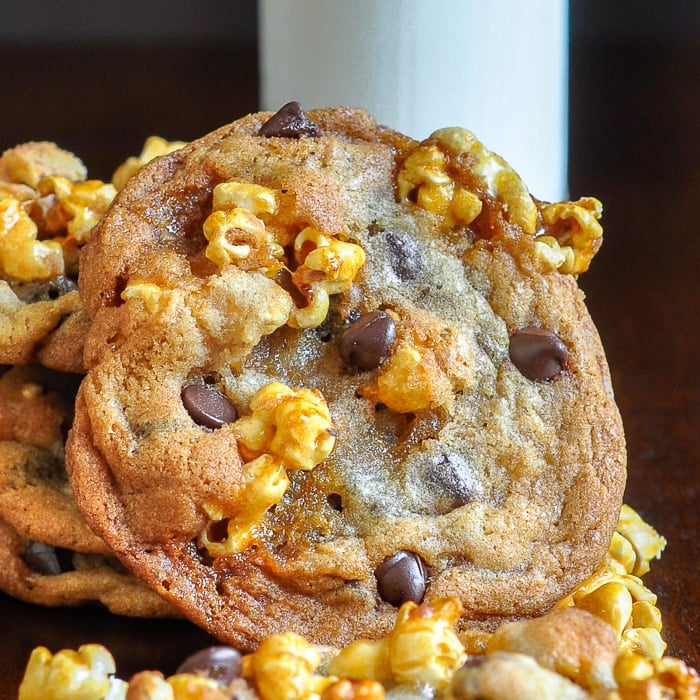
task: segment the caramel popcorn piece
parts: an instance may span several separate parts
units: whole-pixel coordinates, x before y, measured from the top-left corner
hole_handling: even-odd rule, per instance
[[[455,670],[463,664],[467,655],[454,630],[454,626],[461,613],[461,604],[457,599],[449,598],[419,605],[410,601],[401,605],[393,631],[385,638],[375,641],[362,640],[352,643],[338,653],[330,662],[328,667],[329,673],[342,677],[358,679],[369,678],[383,682],[392,681],[396,683],[425,684],[435,688],[441,688],[447,684]]]
[[[255,652],[243,658],[243,677],[252,680],[262,700],[305,700],[321,693],[337,679],[315,673],[322,659],[318,649],[296,634],[290,632],[269,637],[263,641]]]
[[[234,512],[229,513],[226,505],[205,504],[204,508],[211,522],[200,535],[198,542],[214,556],[240,552],[249,545],[255,528],[259,525],[268,509],[280,501],[290,484],[285,469],[311,470],[324,460],[333,449],[335,437],[327,405],[320,392],[312,389],[292,389],[279,382],[273,382],[259,389],[250,401],[251,414],[238,419],[233,426],[243,458],[248,460],[242,468],[244,482],[243,493]],[[219,524],[225,520],[226,535],[217,539],[214,533],[220,530]]]
[[[129,157],[114,172],[112,178],[112,184],[118,191],[124,188],[127,181],[131,176],[144,165],[154,159],[155,157],[168,154],[182,148],[186,143],[182,141],[169,141],[157,136],[150,136],[145,140],[141,153],[136,157]]]
[[[116,670],[113,657],[103,646],[92,644],[80,646],[77,651],[63,650],[53,655],[44,647],[37,647],[31,654],[19,692],[19,700],[102,700],[106,698],[123,698],[127,684],[112,677]]]
[[[586,197],[574,202],[562,202],[544,206],[541,213],[545,225],[544,234],[538,236],[535,241],[536,250],[541,259],[561,272],[576,275],[587,271],[592,259],[602,244],[603,229],[599,222],[602,212],[602,203],[593,197]]]
[[[504,206],[506,218],[513,223],[521,227],[524,232],[531,235],[535,234],[537,223],[537,207],[520,177],[503,158],[488,150],[469,130],[461,128],[445,128],[434,132],[431,138],[436,140],[439,146],[454,157],[468,156],[470,170],[487,192]]]
[[[39,240],[37,227],[18,199],[7,197],[0,201],[0,274],[9,279],[21,281],[47,280],[63,274],[65,267],[61,243],[54,240]]]
[[[75,182],[84,181],[87,176],[87,169],[80,159],[72,153],[59,147],[55,143],[44,141],[20,144],[4,152],[0,158],[0,181],[25,184],[32,188],[36,188],[41,180],[48,176],[59,176]]]

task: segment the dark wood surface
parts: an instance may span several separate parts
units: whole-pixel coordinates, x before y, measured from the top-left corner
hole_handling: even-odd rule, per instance
[[[573,42],[571,51],[570,188],[572,198],[591,193],[604,201],[605,244],[581,283],[605,344],[628,437],[629,476],[626,500],[667,537],[669,547],[644,580],[659,596],[670,652],[700,668],[700,386],[697,356],[700,345],[700,229],[697,212],[700,204],[700,43],[689,41],[624,42],[590,38]],[[106,178],[125,156],[137,153],[146,135],[156,133],[171,139],[190,139],[257,107],[257,66],[254,47],[223,46],[204,49],[1,49],[3,72],[3,107],[0,111],[0,145],[2,149],[28,139],[52,139],[82,156],[93,177]],[[0,698],[13,698],[30,650],[41,643],[54,651],[86,642],[104,642],[114,653],[122,675],[151,666],[171,673],[181,658],[211,641],[206,634],[186,622],[119,619],[98,608],[44,609],[0,596]]]

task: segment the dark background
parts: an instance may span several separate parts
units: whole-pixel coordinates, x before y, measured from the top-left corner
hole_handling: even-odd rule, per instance
[[[604,202],[605,244],[591,268],[580,280],[604,342],[628,436],[629,476],[626,500],[669,539],[667,550],[645,580],[660,597],[670,652],[700,666],[700,383],[698,379],[700,234],[700,2],[575,0],[571,3],[569,184],[572,199],[590,193]],[[82,156],[92,177],[109,179],[114,168],[128,155],[136,155],[148,134],[186,141],[258,107],[256,5],[250,0],[178,0],[174,2],[2,2],[0,53],[2,96],[0,103],[0,151],[24,140],[50,139]],[[185,624],[121,620],[96,609],[44,610],[0,597],[0,697],[12,697],[29,650],[40,643],[55,648],[100,640],[115,650],[120,670],[126,674],[148,665],[171,671],[175,659],[207,641],[205,635]]]

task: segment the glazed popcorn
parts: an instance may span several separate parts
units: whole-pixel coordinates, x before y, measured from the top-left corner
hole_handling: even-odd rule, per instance
[[[536,252],[542,260],[563,273],[578,275],[588,269],[591,261],[602,243],[603,229],[599,222],[602,212],[602,203],[593,197],[586,197],[574,202],[563,202],[544,206],[541,213],[546,232],[535,239]]]
[[[112,677],[116,670],[114,660],[109,651],[100,645],[88,644],[80,647],[77,651],[63,650],[53,655],[44,647],[37,647],[31,654],[19,692],[19,700],[115,700],[125,697],[127,683]]]
[[[386,683],[426,684],[434,688],[440,688],[447,684],[452,675],[466,660],[467,655],[454,630],[454,626],[462,611],[461,603],[456,598],[448,598],[419,605],[409,601],[401,606],[393,631],[386,637],[376,641],[361,640],[350,644],[331,660],[328,667],[329,673],[342,677],[358,678],[370,678]]]
[[[297,634],[289,632],[269,637],[263,641],[255,652],[243,658],[242,676],[252,681],[262,700],[304,700],[317,697],[337,679],[316,672],[321,661],[319,650]]]
[[[402,413],[408,413],[434,406],[449,384],[442,375],[436,371],[436,363],[433,357],[415,347],[403,345],[396,350],[390,358],[385,369],[377,378],[376,401],[386,405],[393,410]],[[431,375],[435,371],[438,381],[431,381]]]
[[[642,576],[650,570],[650,562],[655,559],[659,559],[666,545],[666,540],[650,525],[643,520],[630,506],[623,504],[621,508],[620,518],[609,549],[606,564],[612,568],[620,567],[624,572],[638,576]]]
[[[574,606],[587,610],[609,623],[615,630],[619,640],[620,653],[637,654],[653,659],[661,659],[667,647],[661,636],[662,622],[660,612],[656,606],[657,597],[643,583],[639,577],[649,571],[649,561],[659,557],[667,542],[629,506],[623,504],[617,527],[611,542],[607,556],[600,569],[559,603],[558,607]]]
[[[204,234],[209,243],[204,254],[219,267],[244,260],[250,255],[252,249],[259,249],[267,243],[266,229],[263,222],[245,209],[239,208],[228,210],[216,210],[206,220],[203,227]]]
[[[310,297],[310,304],[300,309],[294,309],[288,322],[290,326],[298,328],[314,328],[321,324],[328,314],[329,304],[329,295],[336,294],[348,289],[365,261],[365,251],[358,245],[331,237],[308,226],[296,236],[294,244],[295,256],[300,264],[292,275],[292,280],[295,285],[305,296]]]
[[[279,382],[272,382],[256,392],[250,403],[251,414],[238,420],[235,425],[242,455],[248,459],[268,452],[288,469],[310,470],[325,459],[333,448],[335,438],[327,405],[319,391],[306,388],[292,389]]]
[[[233,516],[227,519],[225,509],[218,506],[212,506],[205,504],[204,509],[211,522],[200,535],[198,545],[205,548],[211,556],[221,556],[238,553],[244,550],[250,545],[255,530],[260,524],[267,510],[281,500],[290,483],[284,468],[269,455],[265,454],[243,465],[244,490],[240,504]],[[214,534],[218,524],[225,520],[226,534],[223,538]]]
[[[126,182],[138,169],[158,156],[165,155],[183,147],[186,143],[182,141],[169,141],[157,136],[150,136],[145,141],[140,155],[136,157],[130,157],[115,170],[112,177],[112,184],[117,190],[121,190],[125,186]]]
[[[277,212],[279,205],[277,194],[275,190],[256,184],[231,180],[218,184],[213,191],[213,210],[224,210],[242,208],[257,216],[265,214],[273,214]]]
[[[221,269],[228,264],[236,264],[245,269],[261,270],[272,276],[282,265],[280,261],[284,254],[283,248],[276,240],[274,231],[267,228],[265,220],[267,216],[276,213],[279,207],[278,193],[274,190],[255,184],[236,181],[226,181],[214,187],[212,195],[212,211],[203,224],[203,233],[209,242],[204,254]]]
[[[204,509],[211,522],[200,535],[199,542],[213,556],[237,553],[249,546],[255,528],[259,526],[268,509],[280,501],[290,484],[285,469],[311,470],[324,460],[333,448],[335,437],[327,405],[321,394],[312,388],[292,389],[279,382],[272,382],[256,392],[250,402],[251,414],[238,419],[233,425],[242,457],[248,460],[243,466],[244,491],[240,497],[234,514],[229,514],[221,505],[205,504]],[[226,535],[217,537],[212,534],[221,521],[225,521]]]
[[[200,674],[190,673],[179,673],[166,679],[160,672],[144,671],[132,677],[128,684],[128,695],[126,700],[230,700],[231,696],[221,684]]]
[[[503,158],[490,151],[467,129],[454,127],[441,129],[433,133],[431,138],[436,140],[438,145],[453,157],[468,156],[468,166],[470,171],[490,195],[503,204],[506,216],[509,221],[521,227],[525,233],[533,235],[537,227],[537,208],[524,183],[518,175]]]
[[[61,274],[65,271],[63,248],[58,240],[38,240],[38,228],[25,209],[22,203],[14,197],[6,197],[0,200],[0,274],[9,279],[23,282],[48,280]]]
[[[397,177],[399,197],[401,201],[414,201],[418,206],[446,219],[447,225],[468,225],[478,216],[482,209],[482,202],[476,194],[456,184],[447,172],[447,160],[443,152],[435,145],[420,147],[407,157]]]
[[[137,281],[130,281],[121,293],[121,297],[124,301],[135,300],[139,300],[143,302],[146,310],[149,314],[154,315],[166,308],[172,297],[172,291],[161,287],[153,283]]]
[[[88,180],[81,182],[73,182],[63,177],[54,175],[42,179],[38,184],[37,188],[41,197],[55,196],[62,211],[67,233],[78,245],[83,245],[92,230],[102,217],[111,203],[116,194],[116,190],[113,185],[99,180]]]
[[[673,657],[664,657],[660,659],[649,659],[639,655],[620,655],[615,665],[614,672],[618,687],[616,691],[606,696],[606,700],[646,700],[667,699],[690,700],[700,697],[700,679],[696,670],[690,667],[681,660]]]

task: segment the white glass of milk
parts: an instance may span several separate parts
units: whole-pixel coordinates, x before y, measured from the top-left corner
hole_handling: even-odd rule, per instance
[[[338,105],[364,107],[380,122],[420,140],[442,126],[462,126],[471,130],[488,148],[504,157],[521,176],[533,195],[545,200],[560,200],[567,196],[568,86],[568,1],[558,0],[259,0],[260,89],[261,108],[273,110],[294,99],[307,108]]]

